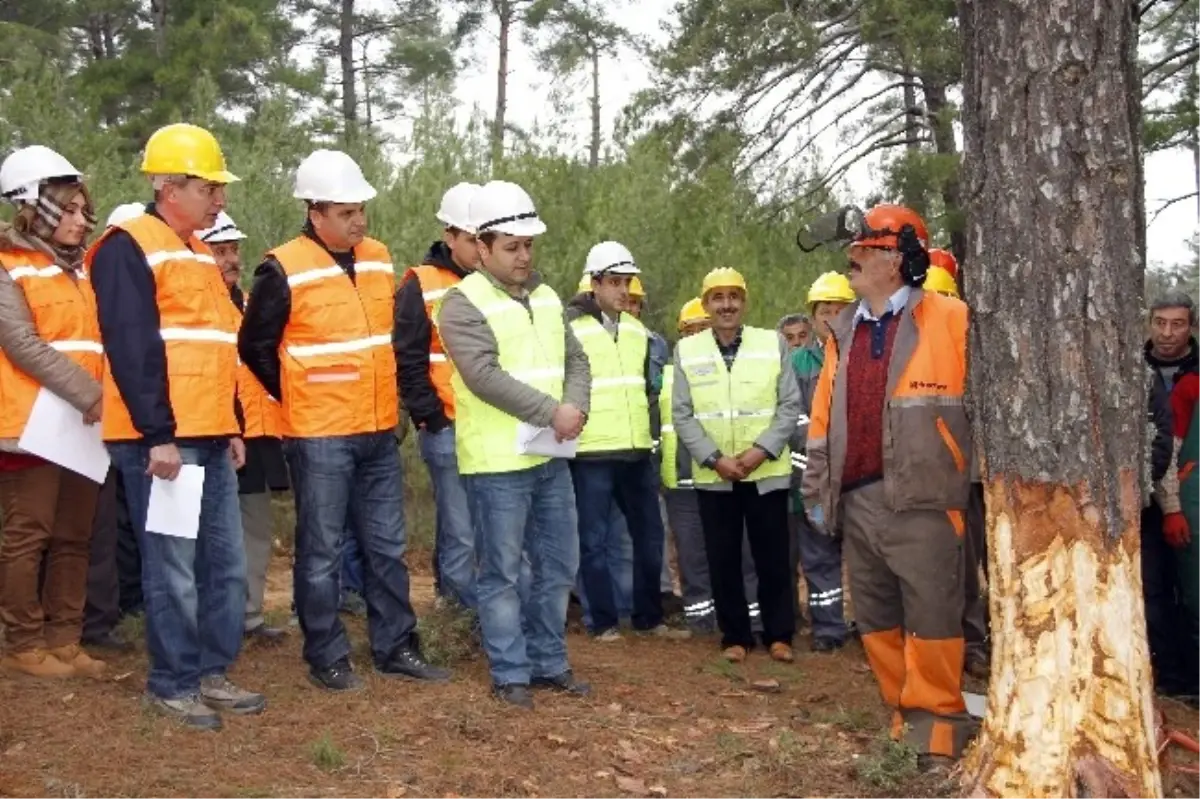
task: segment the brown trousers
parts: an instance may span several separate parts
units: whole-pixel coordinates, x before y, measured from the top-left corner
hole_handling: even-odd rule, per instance
[[[902,738],[920,753],[959,757],[976,728],[967,712],[961,690],[964,650],[962,627],[965,513],[957,512],[912,511],[897,513],[889,510],[882,480],[846,493],[842,498],[844,546],[856,617],[867,656],[885,702],[894,709],[892,737]]]
[[[92,522],[100,486],[83,477],[51,463],[0,474],[0,510],[3,514],[3,535],[0,544],[0,620],[5,626],[9,652],[16,653],[42,647],[55,648],[80,642],[87,588]]]

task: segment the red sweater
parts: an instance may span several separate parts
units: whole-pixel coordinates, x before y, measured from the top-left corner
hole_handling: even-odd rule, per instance
[[[882,435],[889,365],[898,326],[898,317],[888,314],[878,324],[863,320],[856,325],[847,368],[846,381],[848,436],[847,453],[842,475],[842,491],[844,492],[881,478],[883,474]]]

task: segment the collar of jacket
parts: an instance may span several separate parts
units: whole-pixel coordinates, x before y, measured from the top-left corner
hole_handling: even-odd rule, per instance
[[[572,321],[583,316],[590,316],[596,321],[603,326],[604,322],[601,308],[592,292],[581,292],[573,297],[568,303],[566,311],[566,320]]]
[[[918,335],[914,312],[916,308],[925,299],[925,291],[919,287],[912,287],[898,320],[899,328],[897,332],[889,367],[886,396],[894,395],[899,378],[916,348]],[[835,355],[838,359],[839,371],[847,361],[854,333],[859,304],[852,304],[843,309],[830,325],[835,344]]]
[[[353,249],[345,252],[335,252],[329,249],[316,232],[310,220],[306,220],[302,229],[302,233],[322,247],[334,260],[337,263],[345,269],[353,267],[356,262],[356,257]]]
[[[1144,356],[1147,363],[1154,368],[1178,368],[1183,372],[1189,372],[1200,371],[1200,345],[1195,337],[1189,337],[1188,351],[1182,358],[1172,361],[1160,359],[1153,354],[1153,343],[1148,340],[1144,347]]]
[[[429,265],[450,271],[460,278],[466,278],[473,270],[463,268],[454,261],[450,250],[444,241],[434,241],[422,261],[422,265]]]
[[[530,276],[522,286],[523,292],[517,299],[522,299],[526,298],[542,284],[542,279],[539,272],[531,269]],[[510,288],[485,269],[481,268],[479,272],[485,276],[494,286],[507,294]]]

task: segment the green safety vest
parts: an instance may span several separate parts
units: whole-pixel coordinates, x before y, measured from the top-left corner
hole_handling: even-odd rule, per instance
[[[598,453],[648,449],[652,446],[645,374],[649,333],[637,319],[626,313],[620,313],[616,340],[592,315],[581,316],[571,322],[572,329],[588,357],[591,374],[591,389],[588,419],[579,440],[578,453]]]
[[[743,328],[742,341],[731,370],[727,369],[713,334],[694,335],[681,340],[678,345],[679,362],[687,377],[695,417],[723,454],[733,457],[753,446],[756,439],[769,427],[777,406],[778,382],[783,354],[776,331],[747,326]],[[790,452],[786,445],[776,459],[765,461],[747,480],[754,482],[774,477],[789,477],[791,473]],[[697,485],[723,482],[722,478],[713,470],[696,465],[694,479]]]
[[[1181,476],[1179,493],[1182,509],[1188,519],[1193,541],[1200,535],[1200,462],[1200,419],[1191,419],[1188,433],[1182,443],[1178,458],[1178,466]]]
[[[528,307],[492,283],[483,273],[475,272],[449,290],[461,292],[482,314],[496,339],[500,367],[512,377],[558,400],[562,397],[565,372],[565,333],[562,304],[556,293],[545,284],[539,286],[527,297]],[[456,369],[450,379],[456,405],[455,438],[459,474],[502,473],[531,468],[550,460],[543,456],[517,454],[517,430],[521,421],[481,399],[470,391]]]

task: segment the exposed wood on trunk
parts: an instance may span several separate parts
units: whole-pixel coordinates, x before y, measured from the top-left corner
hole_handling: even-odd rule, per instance
[[[598,166],[601,143],[601,132],[600,71],[600,57],[598,44],[594,41],[589,42],[592,87],[591,106],[591,132],[589,152],[589,165],[593,170]]]
[[[339,27],[339,52],[341,72],[342,106],[345,139],[349,142],[355,137],[358,116],[356,84],[356,65],[354,55],[355,32],[354,28],[355,14],[355,0],[341,0]]]
[[[1127,0],[959,0],[965,48],[963,177],[967,216],[967,301],[972,307],[970,391],[987,492],[994,655],[987,718],[964,771],[968,794],[998,796],[1161,796],[1152,735],[1153,711],[1139,568],[1138,533],[1146,408],[1140,348],[1143,263],[1137,227],[1142,216],[1134,28]]]

